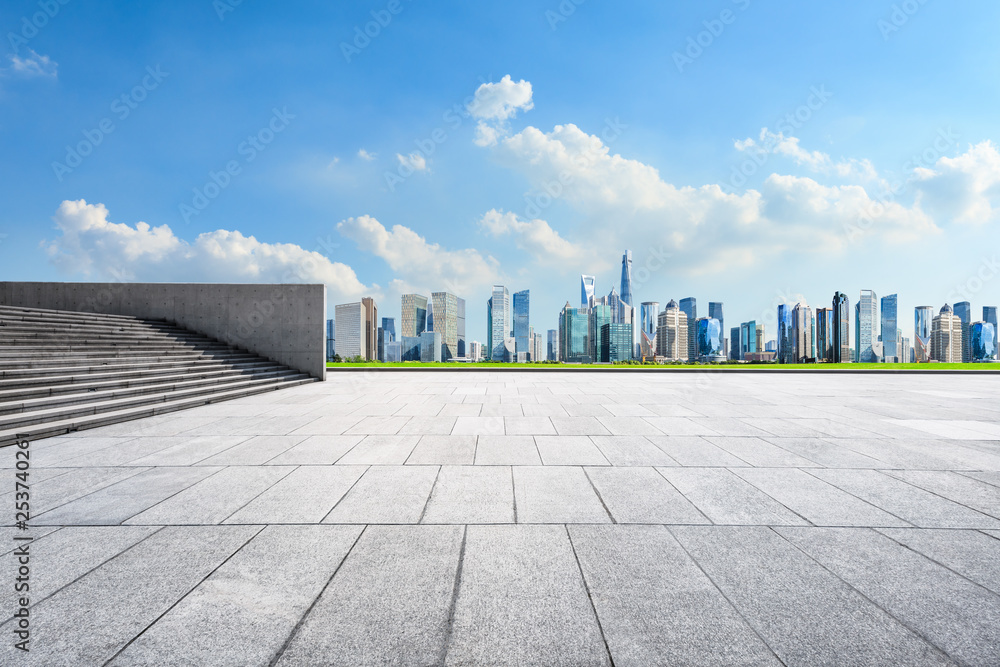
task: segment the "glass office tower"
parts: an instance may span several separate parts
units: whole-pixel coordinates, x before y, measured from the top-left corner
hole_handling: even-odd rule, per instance
[[[433,292],[432,297],[432,308],[434,315],[434,330],[442,335],[442,357],[445,362],[459,356],[459,298],[453,294],[445,292]]]
[[[511,321],[509,292],[505,286],[499,285],[494,285],[492,295],[488,301],[487,316],[487,354],[491,360],[503,361],[505,352],[505,342],[509,332],[509,322]]]
[[[328,319],[326,327],[326,359],[328,362],[333,361],[335,353],[335,319]]]
[[[730,331],[729,350],[729,359],[733,360],[737,360],[741,359],[741,351],[742,347],[741,342],[741,326],[732,327]]]
[[[745,360],[747,354],[752,354],[762,350],[762,342],[758,340],[758,326],[755,321],[750,321],[741,324],[740,331],[740,353],[739,360]]]
[[[529,307],[530,301],[529,290],[524,290],[513,294],[513,330],[515,342],[515,354],[526,353],[531,357],[530,340]]]
[[[969,329],[972,321],[971,314],[971,303],[967,301],[963,301],[955,304],[953,308],[954,315],[961,320],[962,358],[963,363],[971,361],[970,333]]]
[[[581,275],[581,306],[584,308],[589,308],[595,299],[595,276]]]
[[[898,322],[897,313],[898,299],[896,294],[881,297],[881,326],[883,349],[883,360],[887,362],[901,362],[902,353],[899,349]]]
[[[590,338],[590,354],[594,361],[608,361],[601,355],[604,348],[603,333],[603,328],[605,324],[613,323],[613,311],[612,306],[608,305],[598,304],[590,309],[590,324],[588,334]]]
[[[631,250],[626,250],[623,256],[622,263],[620,297],[622,302],[629,306],[633,306],[632,277],[632,254]]]
[[[931,345],[933,317],[933,308],[929,306],[921,306],[915,308],[914,330],[914,358],[917,363],[925,363],[931,361]]]
[[[980,321],[970,324],[970,353],[971,361],[978,362],[993,361],[996,356],[996,329],[992,323]]]
[[[417,294],[404,294],[401,298],[401,318],[400,337],[417,337],[426,330],[428,298]]]
[[[560,314],[558,339],[559,345],[559,359],[567,363],[589,363],[592,358],[589,352],[588,329],[589,324],[588,309],[584,308],[572,308],[568,301]]]
[[[697,332],[696,328],[697,314],[697,300],[693,297],[689,297],[681,300],[679,304],[680,311],[686,315],[687,319],[688,348],[687,352],[689,361],[694,361],[697,356]]]
[[[617,322],[604,324],[601,329],[601,361],[612,362],[626,361],[632,359],[632,325],[628,323]]]
[[[868,363],[879,362],[875,344],[878,340],[878,305],[876,293],[871,290],[861,290],[857,311],[858,320],[856,327],[859,336],[856,342],[856,355],[859,362]],[[895,333],[895,327],[892,332],[893,337]]]
[[[709,317],[705,317],[697,320],[697,336],[698,358],[707,361],[717,361],[724,357],[723,353],[722,330],[719,320]]]
[[[816,311],[816,353],[817,361],[832,361],[833,355],[833,341],[832,337],[833,327],[833,310],[830,308],[818,308]]]
[[[725,336],[726,331],[724,323],[723,308],[723,302],[709,302],[708,307],[708,317],[717,319],[719,322],[723,337]],[[723,353],[725,353],[725,345],[724,343]]]
[[[998,328],[997,315],[997,306],[983,306],[983,314],[982,321],[992,324],[996,334],[1000,335],[1000,328]],[[997,359],[996,354],[994,354],[994,359]]]
[[[777,353],[776,358],[779,363],[789,364],[795,362],[794,337],[794,332],[792,318],[792,308],[787,304],[780,304],[777,309]]]
[[[848,296],[841,292],[836,292],[833,299],[832,348],[832,361],[836,363],[847,363],[851,361],[850,354],[850,309]]]

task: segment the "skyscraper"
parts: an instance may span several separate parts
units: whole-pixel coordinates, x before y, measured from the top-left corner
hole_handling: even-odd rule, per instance
[[[663,357],[669,360],[688,361],[688,334],[687,316],[679,308],[677,302],[670,300],[663,312],[658,314],[657,343],[657,356]]]
[[[622,320],[624,309],[628,306],[624,305],[615,287],[613,286],[605,302],[611,307],[611,314],[612,322],[621,322]]]
[[[719,321],[720,326],[723,338],[723,352],[724,354],[726,349],[724,336],[728,333],[725,329],[723,311],[723,302],[709,302],[708,307],[708,316]]]
[[[581,304],[583,308],[590,308],[595,298],[595,280],[596,282],[595,276],[581,275]]]
[[[971,361],[970,333],[970,327],[972,319],[971,314],[971,303],[967,301],[963,301],[955,304],[953,309],[954,315],[958,317],[961,321],[962,343],[962,361],[967,362]]]
[[[994,332],[996,335],[1000,335],[1000,328],[998,328],[997,313],[997,306],[983,306],[983,315],[982,320],[993,325]],[[993,358],[997,358],[996,351]]]
[[[981,321],[970,324],[970,361],[978,362],[993,361],[996,355],[996,330],[993,324],[988,322]]]
[[[613,322],[613,309],[611,305],[596,304],[589,310],[590,321],[588,333],[591,347],[590,354],[595,362],[608,360],[602,357],[602,350],[604,349],[603,330],[604,325]]]
[[[866,363],[879,362],[875,344],[878,340],[878,303],[876,293],[871,290],[861,290],[858,308],[858,317],[857,330],[860,336],[856,342],[856,355],[859,362]],[[891,334],[895,336],[895,327]]]
[[[750,321],[741,324],[739,340],[740,344],[738,360],[745,360],[748,354],[752,354],[763,350],[763,341],[758,338],[758,326],[755,321]]]
[[[558,340],[559,344],[559,359],[566,363],[589,363],[592,359],[589,352],[588,329],[589,323],[588,310],[584,308],[572,308],[568,301],[560,313]]]
[[[634,306],[632,288],[632,254],[631,250],[626,250],[623,256],[622,263],[620,297],[622,302],[629,306]]]
[[[457,341],[458,357],[467,357],[466,342],[466,301],[462,298],[457,298],[457,333],[458,339]]]
[[[338,356],[345,360],[357,357],[367,360],[365,345],[365,306],[360,302],[340,304],[335,307],[336,330],[337,335],[335,349]]]
[[[787,304],[780,304],[777,308],[777,350],[776,359],[778,363],[787,364],[795,362],[795,342],[792,317],[792,308]]]
[[[529,354],[529,360],[532,352],[529,337],[530,332],[529,313],[530,299],[529,294],[529,290],[523,290],[513,294],[513,330],[515,341],[515,351],[518,355],[523,352]]]
[[[804,304],[798,302],[792,310],[792,343],[794,363],[802,363],[813,354],[812,338],[812,316],[811,309]]]
[[[832,361],[833,357],[833,310],[830,308],[818,308],[816,311],[816,353],[817,361]]]
[[[729,348],[729,354],[728,356],[730,360],[742,360],[741,352],[742,348],[741,341],[741,326],[736,327],[732,327],[730,331]]]
[[[510,300],[509,293],[506,287],[501,285],[494,285],[491,297],[488,302],[487,354],[491,360],[503,361],[505,341],[508,336],[510,318]]]
[[[955,315],[952,308],[948,303],[941,308],[939,315],[933,319],[931,334],[931,358],[936,361],[944,363],[957,363],[962,361],[962,323],[959,317]]]
[[[715,362],[724,360],[721,324],[717,319],[710,317],[702,317],[697,320],[696,325],[697,334],[698,360],[704,361]]]
[[[848,296],[841,292],[835,292],[832,304],[833,315],[832,330],[832,362],[837,363],[847,363],[851,360],[850,355],[850,309]]]
[[[902,353],[899,349],[900,343],[897,333],[898,325],[897,311],[898,301],[896,293],[882,297],[881,302],[881,325],[883,349],[883,359],[887,362],[901,362]]]
[[[455,295],[445,292],[432,292],[432,310],[434,314],[434,331],[441,334],[442,344],[442,360],[447,361],[460,356],[459,351],[459,303],[460,299]]]
[[[329,362],[333,360],[336,353],[335,348],[335,319],[328,319],[326,327],[326,360]]]
[[[559,352],[559,347],[558,330],[554,329],[547,331],[547,358],[551,361],[560,361]]]
[[[651,358],[656,356],[656,341],[657,319],[659,307],[659,302],[642,302],[640,309],[640,356]]]
[[[387,361],[386,356],[386,345],[391,342],[395,341],[395,318],[382,317],[381,320],[381,325],[378,330],[378,337],[377,356],[380,361]]]
[[[620,322],[611,322],[601,325],[601,351],[600,355],[601,361],[613,363],[630,360],[632,356],[632,323]]]
[[[932,359],[931,350],[933,310],[931,306],[920,306],[915,308],[914,333],[914,358],[916,363],[924,363],[928,362]]]
[[[365,351],[364,356],[366,360],[373,361],[378,359],[376,348],[378,343],[377,327],[378,329],[378,311],[377,306],[373,299],[369,297],[365,297],[361,299],[365,314],[364,327],[364,347]]]
[[[696,360],[697,354],[697,334],[696,330],[697,312],[697,302],[695,297],[689,297],[681,300],[679,304],[679,309],[687,316],[687,339],[688,343],[687,358],[690,361]]]
[[[428,301],[426,297],[416,294],[404,294],[401,298],[401,312],[400,337],[417,337],[426,330],[426,321]]]

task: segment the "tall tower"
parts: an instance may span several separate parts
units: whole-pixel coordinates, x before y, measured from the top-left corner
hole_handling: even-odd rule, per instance
[[[850,309],[848,296],[841,292],[836,292],[833,298],[832,344],[832,362],[837,363],[847,363],[851,362],[850,353]]]
[[[585,275],[581,275],[581,304],[583,308],[590,308],[595,298],[595,284],[596,280],[594,276]]]
[[[961,321],[962,353],[962,361],[968,363],[971,359],[970,334],[970,326],[972,321],[971,312],[971,303],[967,301],[963,301],[955,304],[953,309],[954,315],[958,317]]]
[[[689,297],[681,300],[679,304],[679,310],[685,314],[687,318],[686,322],[687,330],[687,360],[692,361],[696,359],[697,355],[697,334],[696,330],[697,312],[697,302],[695,297]]]
[[[629,306],[634,306],[633,302],[632,281],[632,254],[631,250],[626,250],[623,256],[622,262],[620,298],[623,303]]]
[[[490,348],[488,352],[490,359],[496,359],[503,360],[505,351],[505,341],[509,335],[511,318],[510,313],[510,300],[509,293],[506,287],[501,285],[494,285],[491,299],[489,301],[489,328],[488,332]]]
[[[428,301],[426,297],[416,294],[403,294],[401,298],[401,318],[400,337],[417,337],[426,330]]]
[[[529,303],[529,290],[524,290],[513,294],[513,330],[515,341],[515,353],[519,354],[526,351],[530,356],[532,352],[530,338]]]
[[[876,351],[876,343],[878,339],[878,303],[876,293],[871,290],[861,290],[858,306],[858,318],[857,329],[859,337],[856,343],[856,355],[860,363],[873,363],[879,360]],[[891,334],[895,336],[895,331]]]
[[[881,322],[883,358],[886,362],[892,361],[896,362],[901,361],[903,355],[899,348],[899,338],[897,334],[898,324],[898,299],[896,294],[881,297]]]
[[[933,312],[933,308],[929,306],[920,306],[915,308],[914,331],[914,355],[916,363],[925,363],[931,361],[931,347]]]

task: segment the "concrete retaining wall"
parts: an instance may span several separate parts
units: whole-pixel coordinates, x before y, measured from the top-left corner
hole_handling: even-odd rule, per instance
[[[140,318],[163,319],[234,346],[240,347],[320,379],[326,376],[325,351],[326,285],[269,284],[89,283],[21,282],[0,282],[0,303],[13,306],[135,316]]]

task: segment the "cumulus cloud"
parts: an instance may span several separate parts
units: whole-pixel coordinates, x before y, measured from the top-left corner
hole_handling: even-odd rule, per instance
[[[419,152],[415,152],[408,155],[396,154],[396,157],[401,167],[406,167],[415,172],[418,171],[423,171],[427,169],[427,163],[425,157]]]
[[[1000,153],[992,142],[984,141],[969,148],[967,152],[953,158],[947,157],[939,158],[933,168],[918,168],[913,171],[922,206],[940,217],[954,222],[970,224],[981,224],[1000,220],[1000,215],[994,203],[1000,199]]]
[[[358,157],[365,161],[371,161],[376,160],[377,154],[369,152],[362,147],[358,152]]]
[[[349,218],[337,224],[340,234],[354,241],[362,251],[370,253],[384,260],[395,273],[397,284],[420,285],[424,291],[449,291],[459,295],[474,293],[475,288],[490,285],[502,278],[499,262],[491,256],[484,256],[475,249],[447,250],[439,244],[430,242],[411,229],[402,225],[394,225],[390,231],[374,217],[365,215],[354,218]]]
[[[328,286],[331,301],[354,300],[363,296],[380,294],[378,285],[366,286],[359,280],[351,267],[339,262],[333,262],[320,253],[289,243],[274,244],[261,242],[238,231],[220,230],[201,234],[191,242],[178,238],[168,225],[152,226],[142,221],[133,225],[109,222],[109,210],[102,204],[89,204],[83,200],[62,202],[54,218],[60,237],[42,244],[50,259],[56,266],[68,273],[109,278],[125,275],[134,280],[145,281],[299,283],[323,283]]]
[[[514,117],[519,110],[527,111],[533,108],[531,83],[525,80],[514,82],[510,75],[505,75],[499,82],[482,84],[477,90],[472,101],[467,108],[472,117],[478,120],[476,131],[475,143],[480,146],[491,146],[496,144],[500,137],[507,134],[507,121]]]
[[[851,159],[835,161],[827,154],[820,151],[809,151],[802,147],[798,137],[787,137],[781,132],[775,133],[764,127],[760,132],[758,139],[749,138],[735,141],[734,145],[737,150],[744,152],[781,155],[792,159],[796,165],[804,166],[814,172],[828,173],[844,179],[877,180],[877,174],[870,160]]]
[[[58,64],[45,55],[41,55],[28,48],[28,55],[23,58],[15,54],[10,56],[10,67],[6,71],[15,75],[25,77],[41,77],[56,78],[57,74]]]
[[[562,238],[546,221],[541,219],[523,220],[514,213],[495,209],[491,209],[480,219],[479,224],[482,229],[494,237],[511,236],[515,238],[518,247],[529,252],[537,258],[549,261],[553,260],[575,262],[590,258],[587,250]]]

